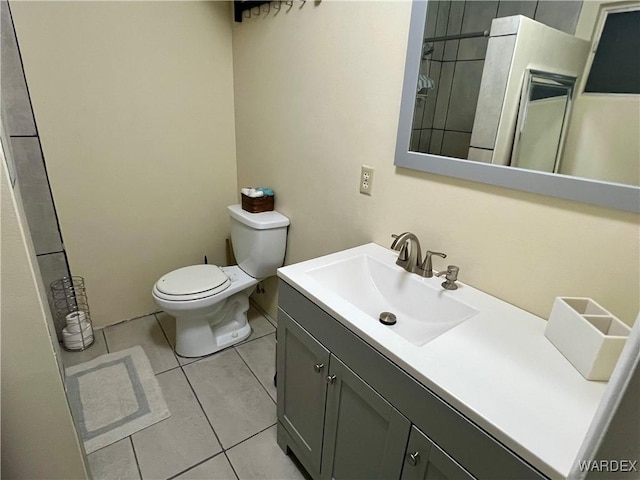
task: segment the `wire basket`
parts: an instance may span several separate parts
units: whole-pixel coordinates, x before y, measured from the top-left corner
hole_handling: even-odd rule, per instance
[[[62,345],[65,350],[74,351],[81,351],[86,349],[94,343],[94,334],[87,297],[84,278],[79,276],[73,276],[62,278],[51,283],[50,288],[57,320],[65,325],[62,331]]]

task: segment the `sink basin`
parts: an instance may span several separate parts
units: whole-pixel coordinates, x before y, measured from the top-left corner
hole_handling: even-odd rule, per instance
[[[371,318],[371,322],[378,322],[381,312],[392,312],[398,321],[393,325],[385,327],[417,346],[423,345],[478,313],[476,309],[454,298],[452,293],[441,288],[442,278],[425,279],[406,271],[392,263],[384,263],[366,254],[361,254],[305,271],[308,277],[344,300]]]

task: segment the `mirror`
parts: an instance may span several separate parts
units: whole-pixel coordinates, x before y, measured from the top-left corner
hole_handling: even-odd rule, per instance
[[[637,133],[640,128],[640,97],[637,93],[584,92],[591,65],[599,52],[590,43],[544,23],[521,15],[499,16],[533,5],[533,12],[547,11],[546,23],[553,24],[560,15],[548,9],[566,7],[572,9],[574,31],[582,2],[434,1],[413,1],[395,161],[398,166],[634,212],[640,212],[640,144]],[[623,12],[639,12],[640,3],[627,1],[602,5],[594,29],[594,46],[603,37],[608,15]],[[632,60],[617,65],[631,65],[631,76],[640,86],[640,78]],[[617,49],[638,55],[638,46]],[[602,122],[602,114],[612,114],[614,122]],[[542,120],[554,112],[553,122]],[[622,120],[620,111],[630,116]],[[487,26],[488,11],[493,12]],[[635,19],[625,23],[634,26]]]

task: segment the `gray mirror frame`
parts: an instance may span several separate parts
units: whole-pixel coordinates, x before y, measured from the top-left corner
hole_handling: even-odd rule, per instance
[[[413,0],[412,7],[406,60],[394,165],[401,167],[493,185],[605,207],[635,213],[640,213],[640,187],[530,170],[518,169],[512,167],[409,151],[415,101],[416,87],[418,79],[427,6],[427,0]]]

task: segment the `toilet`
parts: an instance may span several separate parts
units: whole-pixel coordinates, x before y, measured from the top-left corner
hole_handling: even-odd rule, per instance
[[[163,275],[153,287],[152,294],[157,305],[163,310],[176,318],[176,336],[175,349],[177,354],[184,357],[199,357],[211,354],[246,339],[252,331],[247,319],[247,312],[249,308],[249,297],[260,280],[276,274],[276,269],[283,265],[289,219],[276,211],[250,213],[242,209],[240,205],[228,206],[232,246],[238,265],[223,267],[206,264],[183,267]]]

